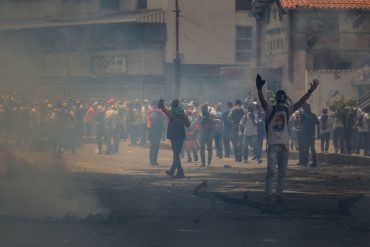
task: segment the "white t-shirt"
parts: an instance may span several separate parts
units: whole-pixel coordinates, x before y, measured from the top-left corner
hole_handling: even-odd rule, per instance
[[[364,114],[360,117],[362,117],[362,120],[363,124],[362,125],[358,127],[358,131],[361,132],[367,132],[369,131],[369,127],[368,125],[369,121],[369,117],[368,113],[362,113]]]
[[[244,115],[240,123],[240,124],[243,128],[244,129],[244,133],[242,133],[246,136],[256,136],[257,134],[257,124],[256,120],[253,124],[253,120],[249,118],[249,114],[248,113]]]
[[[290,140],[288,125],[289,119],[283,107],[276,106],[276,111],[271,121],[268,126],[268,131],[267,136],[268,144],[283,144],[288,145],[289,143],[289,138]],[[272,113],[274,105],[269,104],[266,111],[266,118],[267,120],[271,117],[270,116]],[[290,117],[292,114],[294,109],[293,105],[289,105],[291,106],[287,106],[289,115]]]

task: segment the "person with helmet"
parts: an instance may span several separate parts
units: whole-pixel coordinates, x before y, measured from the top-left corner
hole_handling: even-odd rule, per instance
[[[281,90],[276,92],[274,104],[269,103],[265,100],[262,89],[265,82],[259,74],[257,74],[256,81],[256,85],[258,92],[258,96],[261,104],[266,113],[266,121],[265,128],[267,136],[267,171],[265,185],[265,198],[268,203],[270,203],[272,194],[272,181],[276,166],[278,164],[278,178],[276,191],[277,193],[277,198],[276,202],[280,204],[283,202],[282,194],[284,190],[284,187],[289,154],[289,120],[292,113],[300,108],[308,99],[313,92],[319,85],[319,81],[316,79],[313,80],[308,91],[300,100],[293,104],[289,104],[290,100],[285,91]]]

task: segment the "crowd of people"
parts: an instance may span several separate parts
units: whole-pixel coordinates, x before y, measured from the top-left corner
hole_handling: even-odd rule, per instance
[[[292,140],[290,144],[291,149],[302,150],[299,161],[302,164],[306,164],[308,160],[308,152],[310,149],[312,156],[312,164],[316,166],[316,158],[315,139],[317,138],[320,142],[320,151],[323,153],[329,153],[330,141],[332,139],[333,150],[336,154],[338,153],[351,155],[354,154],[368,156],[370,155],[370,135],[369,130],[370,124],[369,113],[366,112],[359,108],[347,107],[344,111],[334,112],[330,114],[328,109],[324,108],[318,116],[311,111],[309,104],[306,104],[299,110],[293,113],[291,119],[292,126],[291,135]]]
[[[321,143],[321,152],[328,153],[331,137],[335,153],[350,154],[354,153],[359,154],[362,149],[364,155],[370,156],[369,114],[358,108],[348,107],[341,111],[329,113],[328,109],[324,108],[319,116],[315,115],[306,101],[318,85],[318,81],[314,80],[309,91],[294,105],[284,91],[280,89],[273,99],[265,100],[262,90],[265,81],[257,74],[256,83],[258,94],[258,99],[214,104],[201,103],[191,100],[173,100],[167,107],[163,99],[150,102],[148,99],[128,101],[113,98],[92,103],[73,99],[58,101],[45,100],[33,103],[25,102],[16,92],[2,95],[0,101],[0,144],[16,149],[25,150],[51,149],[56,156],[66,152],[74,154],[85,138],[96,138],[96,154],[112,154],[120,152],[120,142],[127,141],[131,145],[145,146],[149,142],[150,146],[149,157],[149,164],[156,167],[161,142],[167,137],[170,141],[173,153],[173,164],[166,172],[168,176],[180,178],[185,176],[181,163],[181,157],[186,158],[188,162],[199,161],[201,166],[211,166],[214,155],[219,159],[232,156],[235,162],[247,163],[252,162],[261,163],[265,144],[266,142],[267,162],[266,193],[271,194],[272,178],[277,163],[279,171],[277,191],[280,194],[283,190],[289,149],[299,151],[299,165],[308,166],[311,152],[311,166],[317,166],[315,142],[318,138]]]
[[[164,140],[168,119],[158,106],[158,100],[151,101],[147,100],[122,101],[115,99],[110,99],[91,103],[75,100],[66,100],[58,102],[47,100],[40,102],[26,104],[17,93],[3,94],[0,101],[0,130],[2,144],[9,145],[24,150],[34,150],[51,146],[56,155],[67,151],[76,152],[76,148],[82,143],[83,138],[96,136],[97,154],[109,154],[118,153],[120,141],[129,141],[131,145],[145,146],[149,141],[151,145],[149,160],[151,165],[156,165],[160,142]],[[185,128],[185,140],[180,154],[186,157],[188,162],[198,161],[199,157],[202,166],[211,165],[214,151],[217,158],[229,157],[233,155],[235,161],[246,163],[254,159],[258,164],[262,162],[263,145],[266,133],[266,114],[259,101],[255,100],[228,102],[224,105],[220,103],[213,105],[207,103],[201,104],[191,100],[182,100],[179,105],[189,119],[190,126]],[[299,151],[299,164],[306,166],[309,162],[309,152],[311,152],[311,166],[317,166],[315,143],[316,139],[321,141],[321,152],[327,153],[332,142],[334,153],[351,154],[357,154],[370,155],[370,136],[369,131],[370,121],[369,114],[358,108],[349,108],[344,111],[330,113],[326,107],[318,116],[312,112],[309,104],[304,104],[289,116],[290,149]]]

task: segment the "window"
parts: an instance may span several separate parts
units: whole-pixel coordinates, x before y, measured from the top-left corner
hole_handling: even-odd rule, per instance
[[[251,0],[236,0],[236,10],[239,11],[244,11],[242,10],[246,11],[251,9],[251,4],[252,6]]]
[[[248,63],[251,61],[252,49],[252,27],[237,27],[236,30],[236,62],[241,63]]]
[[[117,10],[119,9],[119,0],[100,0],[100,6],[102,9]]]
[[[147,0],[139,0],[138,3],[138,9],[147,9]]]

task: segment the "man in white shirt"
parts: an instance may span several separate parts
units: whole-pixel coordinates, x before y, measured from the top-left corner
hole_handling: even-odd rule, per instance
[[[265,186],[265,199],[269,202],[271,201],[272,189],[272,181],[276,166],[277,163],[278,167],[278,178],[276,191],[277,193],[277,203],[283,203],[282,195],[284,188],[289,152],[289,121],[291,114],[302,106],[307,100],[319,84],[319,80],[314,79],[307,93],[297,102],[292,105],[288,103],[289,98],[283,90],[279,90],[276,94],[275,99],[276,104],[273,105],[268,103],[264,98],[262,88],[265,82],[258,74],[256,80],[256,85],[258,92],[258,96],[262,106],[266,113],[266,124],[265,128],[267,133],[267,141],[268,145],[267,152],[267,172]]]

